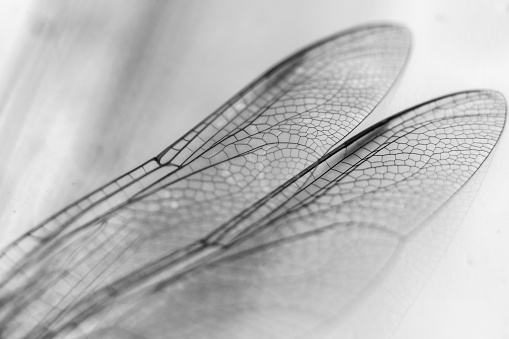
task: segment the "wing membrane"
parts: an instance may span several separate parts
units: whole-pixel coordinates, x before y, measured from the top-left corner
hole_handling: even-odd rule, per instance
[[[113,311],[96,333],[135,333],[144,337],[155,338],[164,333],[174,338],[187,337],[199,338],[260,337],[289,338],[309,330],[355,303],[369,286],[376,282],[411,236],[459,191],[484,162],[500,137],[505,121],[506,110],[504,98],[496,92],[476,91],[451,95],[414,108],[381,122],[333,151],[308,170],[271,194],[220,237],[206,246],[211,252],[193,262],[186,261],[186,268],[179,271],[173,263],[160,261],[158,269],[135,272],[115,285],[127,290],[142,274],[160,276],[154,288],[144,290],[142,298],[118,298],[126,302],[112,306],[113,310],[129,310],[120,317]],[[101,298],[92,298],[79,306],[90,307]],[[176,269],[169,275],[165,275],[170,267]],[[190,251],[185,254],[191,257],[195,254]],[[80,312],[77,319],[87,314]]]
[[[263,205],[250,218],[245,216],[243,221],[228,229],[230,233],[240,233],[232,242],[254,231],[253,226],[245,227],[251,218],[258,220],[263,217],[273,226],[273,220],[296,214],[300,220],[305,213],[315,214],[324,212],[320,207],[345,206],[356,201],[365,202],[366,196],[379,195],[378,200],[372,199],[369,206],[358,205],[351,214],[365,219],[367,214],[375,221],[380,215],[362,212],[377,205],[384,211],[383,199],[389,204],[399,202],[394,206],[405,212],[407,208],[415,212],[430,207],[422,200],[417,202],[417,197],[429,199],[438,207],[444,203],[436,194],[449,198],[473,175],[493,148],[501,133],[505,120],[505,102],[502,96],[495,92],[471,91],[448,96],[411,109],[377,124],[338,148],[296,179],[263,201]],[[393,213],[391,217],[401,220],[401,213]],[[223,238],[213,241],[227,243],[223,231]],[[326,199],[328,203],[322,204],[316,199]],[[403,190],[399,185],[414,185]],[[281,203],[274,209],[274,201]],[[412,200],[417,206],[408,206]],[[416,220],[414,216],[408,220]]]
[[[234,336],[235,331],[244,328],[251,337],[263,336],[263,328],[270,328],[277,338],[293,337],[312,328],[354,304],[366,289],[376,282],[396,257],[402,246],[460,190],[490,154],[499,138],[505,123],[506,107],[502,95],[492,92],[469,92],[448,96],[407,111],[380,123],[334,151],[312,170],[300,177],[308,184],[292,189],[291,183],[248,214],[222,237],[214,240],[223,242],[225,250],[194,275],[188,275],[184,291],[174,289],[171,280],[165,296],[167,304],[156,306],[155,312],[169,311],[168,324],[176,324],[183,315],[171,313],[170,306],[178,302],[185,306],[178,311],[204,320],[205,327],[178,327],[175,337],[190,331],[195,338],[215,338]],[[121,322],[120,328],[134,329],[137,333],[152,333],[144,324],[145,317],[136,326]],[[259,316],[261,322],[251,322]],[[201,304],[200,300],[206,300],[207,306]],[[164,332],[165,324],[158,324]],[[277,207],[270,200],[276,201]]]
[[[75,302],[133,272],[143,270],[159,259],[177,260],[193,251],[196,241],[260,199],[311,164],[328,151],[354,128],[375,108],[394,82],[404,65],[409,51],[409,33],[404,29],[396,26],[381,25],[362,27],[330,37],[294,55],[267,72],[158,156],[61,211],[9,246],[0,257],[0,266],[6,270],[1,283],[0,314],[3,328],[17,327],[21,331],[50,331],[46,323],[57,324],[66,309],[76,307]]]
[[[201,189],[216,185],[210,178],[218,175],[229,176],[231,180],[220,182],[224,188],[216,191],[245,190],[256,198],[276,187],[316,160],[360,123],[364,117],[372,111],[393,83],[404,65],[409,51],[409,34],[404,28],[391,26],[366,26],[333,36],[305,49],[279,64],[254,82],[154,159],[96,191],[47,220],[42,225],[11,245],[1,259],[7,261],[13,256],[15,261],[26,252],[26,248],[31,248],[52,238],[57,230],[87,223],[115,207],[150,189],[155,190],[194,175],[193,189]],[[251,170],[252,176],[237,172],[249,165],[257,167]],[[257,174],[262,173],[269,175],[275,172],[285,172],[263,180]],[[276,158],[283,170],[273,170],[275,166],[268,164]],[[254,186],[262,186],[265,192],[252,192]],[[251,199],[243,199],[242,205],[248,205]],[[19,256],[14,253],[21,248]]]
[[[221,228],[224,232],[215,233],[166,256],[162,256],[114,281],[101,280],[104,285],[81,293],[77,284],[72,286],[79,300],[65,304],[65,298],[60,299],[59,311],[49,312],[32,334],[47,334],[49,328],[56,333],[75,329],[76,324],[101,321],[94,334],[110,336],[132,333],[145,337],[160,337],[163,332],[166,337],[221,338],[241,335],[256,337],[263,335],[287,338],[311,329],[354,303],[369,285],[375,282],[410,236],[415,232],[458,192],[479,168],[493,149],[503,129],[506,111],[505,101],[499,93],[484,91],[475,91],[451,95],[422,105],[385,120],[338,147],[308,169],[262,199],[233,222],[224,223]],[[96,279],[103,274],[95,269],[92,276]],[[78,274],[82,280],[87,276]]]

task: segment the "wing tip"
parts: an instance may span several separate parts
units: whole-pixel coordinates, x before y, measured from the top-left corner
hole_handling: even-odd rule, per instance
[[[484,93],[485,93],[490,96],[491,96],[493,101],[498,101],[501,107],[503,107],[503,113],[501,114],[502,118],[502,124],[500,134],[502,134],[505,128],[507,119],[507,100],[503,94],[503,93],[496,90],[479,90]]]
[[[341,30],[317,40],[313,43],[303,47],[281,61],[280,64],[304,54],[317,47],[343,37],[356,35],[372,31],[380,31],[380,33],[396,32],[398,36],[397,39],[403,49],[406,50],[406,60],[410,54],[412,42],[412,35],[410,30],[406,27],[400,24],[389,22],[371,22],[358,25]]]
[[[502,124],[503,122],[502,129],[503,129],[505,125],[507,114],[507,101],[505,97],[502,92],[496,90],[490,89],[476,89],[470,90],[462,91],[450,94],[443,97],[444,98],[465,95],[476,95],[480,99],[490,100],[493,103],[500,109],[495,112],[496,115],[500,115],[503,119]]]
[[[324,42],[338,38],[344,36],[353,34],[357,34],[368,31],[379,31],[384,32],[389,31],[393,31],[400,35],[400,40],[406,42],[409,48],[411,44],[412,36],[410,29],[405,26],[401,24],[388,21],[379,21],[381,22],[374,21],[376,22],[371,22],[357,25],[340,31],[333,34],[319,41]]]

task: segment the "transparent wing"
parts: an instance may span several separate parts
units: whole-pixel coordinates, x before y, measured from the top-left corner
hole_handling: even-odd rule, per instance
[[[409,52],[410,36],[404,28],[387,25],[361,27],[333,36],[303,50],[271,69],[158,156],[59,212],[7,247],[0,258],[0,265],[4,270],[0,284],[0,326],[13,337],[22,337],[27,333],[52,333],[52,328],[58,327],[58,318],[80,300],[134,271],[147,269],[152,263],[164,258],[188,257],[188,252],[194,250],[196,241],[256,202],[321,157],[358,125],[376,106],[394,82],[404,65]]]
[[[478,169],[493,149],[504,127],[506,112],[505,101],[500,94],[486,91],[454,94],[414,108],[381,122],[332,152],[313,169],[304,173],[243,216],[242,221],[228,224],[220,235],[211,238],[211,243],[222,243],[224,250],[201,267],[197,273],[188,275],[184,287],[169,281],[164,296],[166,304],[154,309],[155,313],[169,311],[168,324],[176,324],[189,314],[205,326],[181,325],[177,337],[190,332],[193,338],[235,337],[234,332],[244,329],[246,338],[264,337],[267,328],[273,338],[290,338],[311,329],[335,315],[345,315],[373,284],[377,284],[407,241],[455,195]],[[152,332],[142,321],[131,326],[124,322],[119,326],[151,337]],[[182,305],[177,312],[171,312],[171,305]],[[157,322],[158,328],[165,328],[165,324]],[[370,327],[369,320],[361,326]]]
[[[411,109],[381,122],[337,148],[314,165],[267,196],[257,204],[221,227],[222,232],[214,232],[183,252],[159,260],[89,295],[49,323],[60,331],[86,320],[100,322],[93,334],[106,337],[147,338],[291,338],[306,333],[332,317],[346,313],[371,286],[375,285],[397,256],[399,249],[444,206],[455,196],[480,167],[493,149],[503,129],[506,113],[505,99],[497,92],[475,91],[450,95]],[[89,319],[89,309],[104,309]]]

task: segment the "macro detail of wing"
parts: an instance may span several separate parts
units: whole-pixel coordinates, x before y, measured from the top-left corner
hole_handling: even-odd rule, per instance
[[[121,316],[105,316],[96,333],[106,333],[112,337],[120,333],[130,333],[145,338],[172,337],[212,338],[251,337],[290,338],[313,329],[321,323],[353,306],[362,293],[380,277],[392,261],[397,259],[398,250],[445,204],[459,191],[483,163],[495,146],[505,124],[506,108],[504,98],[496,92],[481,91],[455,94],[416,107],[383,121],[334,150],[313,167],[274,192],[255,209],[250,211],[218,240],[224,245],[203,261],[190,265],[187,271],[167,277],[141,299],[124,300],[112,310],[128,310]]]
[[[234,186],[256,186],[265,193],[273,189],[317,159],[346,135],[368,114],[374,109],[393,83],[404,65],[409,52],[410,40],[408,32],[401,27],[387,26],[367,26],[336,35],[307,48],[279,64],[258,79],[153,160],[99,189],[51,218],[9,247],[2,256],[2,267],[9,267],[10,256],[15,261],[29,249],[51,238],[55,232],[80,218],[82,224],[127,200],[162,178],[167,179],[158,186],[166,185],[209,167],[216,168],[192,181],[193,189],[228,191]],[[208,180],[210,176],[227,178],[218,183]],[[276,177],[264,178],[265,173]],[[180,175],[175,175],[176,167]],[[85,211],[92,216],[85,216]]]
[[[374,222],[386,212],[384,201],[397,202],[393,207],[406,212],[407,207],[414,212],[429,208],[425,201],[415,201],[416,193],[438,206],[444,203],[436,195],[442,195],[448,199],[476,171],[493,148],[501,133],[505,120],[505,101],[501,95],[495,92],[466,92],[445,97],[402,113],[379,123],[333,151],[314,168],[297,179],[298,184],[289,184],[265,203],[266,211],[263,207],[256,209],[255,221],[263,217],[271,225],[274,219],[294,217],[302,220],[302,214],[324,213],[319,199],[325,199],[324,207],[328,208],[332,205],[345,206],[353,203],[357,197],[370,198],[369,208],[380,206],[371,213],[360,213],[367,208],[363,205],[350,206],[352,216],[358,216],[364,220],[368,217]],[[235,224],[234,228],[229,229],[230,233],[238,233],[230,243],[259,230],[249,225],[249,217]],[[408,232],[402,232],[400,228],[386,230],[400,233],[403,238]],[[392,213],[392,217],[401,220],[401,213]],[[399,182],[410,185],[402,191]],[[276,208],[270,200],[275,200],[281,205]],[[223,239],[215,239],[216,242],[229,243]],[[409,206],[412,200],[416,205]],[[408,220],[417,220],[413,217]]]
[[[311,167],[268,195],[234,222],[226,222],[220,227],[227,230],[218,236],[196,241],[166,256],[159,256],[141,268],[123,272],[124,276],[114,281],[102,277],[104,270],[112,263],[81,258],[82,262],[92,263],[96,266],[80,269],[73,259],[66,256],[65,265],[54,260],[62,269],[37,271],[47,274],[43,281],[60,284],[59,288],[51,288],[52,293],[66,291],[63,285],[76,275],[80,283],[87,281],[84,287],[75,283],[67,288],[73,299],[57,298],[60,303],[48,306],[41,297],[43,316],[27,337],[42,337],[71,330],[92,331],[92,335],[108,337],[146,338],[171,337],[215,338],[236,337],[261,337],[289,338],[310,330],[353,305],[368,286],[375,283],[411,236],[462,188],[490,154],[500,136],[505,122],[506,108],[504,98],[496,92],[476,91],[451,95],[411,109],[383,121],[334,149]],[[31,313],[35,314],[35,305],[29,304]],[[66,279],[52,279],[61,273]],[[64,266],[73,274],[63,273]]]
[[[158,156],[61,211],[9,246],[0,257],[0,266],[4,271],[0,285],[0,332],[13,338],[58,336],[65,329],[73,329],[94,313],[96,305],[106,298],[112,299],[129,287],[138,286],[168,265],[172,267],[202,249],[196,242],[268,194],[324,155],[354,129],[379,103],[397,78],[407,59],[410,43],[409,33],[401,27],[380,25],[362,27],[330,37],[303,50],[271,69]]]
[[[166,325],[158,322],[157,326],[170,332],[170,324],[179,324],[183,312],[205,326],[178,325],[174,337],[215,338],[234,337],[234,332],[242,328],[249,333],[246,338],[264,337],[283,338],[293,337],[317,326],[322,322],[354,306],[356,301],[369,286],[375,283],[397,256],[398,251],[422,225],[456,194],[479,168],[493,149],[504,127],[506,112],[505,100],[499,93],[483,91],[456,94],[419,106],[380,123],[335,150],[313,169],[300,177],[308,184],[298,183],[296,190],[291,182],[236,224],[222,240],[225,250],[195,274],[188,277],[184,287],[169,283],[164,302],[154,308],[155,312],[169,312]],[[118,326],[151,337],[154,333],[145,325],[146,317],[131,325],[132,317]],[[171,312],[171,305],[180,304],[178,315]],[[150,309],[150,299],[139,307]],[[271,329],[270,336],[263,332],[267,328]],[[277,207],[270,200],[276,201]]]

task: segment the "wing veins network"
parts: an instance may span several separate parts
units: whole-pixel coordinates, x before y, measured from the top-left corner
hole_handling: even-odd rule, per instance
[[[313,159],[312,137],[323,134],[331,136],[332,132],[309,133],[304,142],[269,141],[244,151],[242,142],[272,130],[282,130],[288,125],[288,130],[299,134],[300,129],[292,128],[293,118],[306,119],[313,110],[331,103],[348,87],[352,69],[341,75],[341,87],[327,90],[328,98],[303,112],[285,112],[266,115],[285,117],[273,124],[259,123],[265,127],[250,134],[246,130],[277,103],[298,98],[300,93],[310,93],[323,87],[321,83],[330,83],[330,78],[317,78],[334,63],[374,54],[378,57],[385,52],[377,44],[375,53],[365,46],[355,44],[365,38],[374,39],[377,35],[387,33],[380,28],[374,31],[352,30],[350,38],[346,33],[322,41],[281,62],[251,84],[157,156],[127,174],[116,179],[54,215],[65,217],[57,232],[51,231],[47,238],[31,235],[35,239],[45,239],[31,252],[26,253],[28,260],[13,270],[11,278],[27,273],[26,283],[12,292],[26,292],[24,296],[1,293],[0,301],[13,301],[10,314],[0,313],[0,325],[6,326],[26,308],[30,310],[31,300],[36,294],[52,290],[52,285],[69,278],[70,289],[53,303],[40,299],[47,307],[38,324],[19,338],[27,338],[32,335],[49,338],[61,331],[72,331],[76,325],[106,309],[115,309],[114,300],[133,296],[142,297],[164,291],[166,287],[189,276],[198,279],[202,270],[221,269],[223,263],[248,259],[255,253],[261,253],[341,228],[371,229],[398,239],[389,260],[399,249],[399,242],[418,229],[443,208],[481,167],[496,145],[505,124],[505,101],[500,94],[490,91],[473,91],[451,94],[414,107],[384,120],[338,146],[332,145]],[[132,248],[143,250],[144,241],[162,239],[175,229],[154,227],[143,234],[136,222],[155,213],[138,211],[147,198],[164,201],[157,193],[189,179],[206,182],[211,170],[238,158],[244,159],[264,148],[277,151],[282,149],[304,153],[291,154],[292,160],[301,158],[306,167],[229,216],[212,229],[200,236],[192,234],[192,241],[179,247],[168,247],[167,251],[125,272],[124,262],[129,263],[137,254]],[[333,212],[348,207],[370,195],[394,191],[396,197],[414,192],[414,186],[397,186],[413,181],[426,181],[429,168],[433,187],[445,179],[450,179],[449,186],[427,213],[416,212],[418,226],[408,229],[393,229],[384,224],[389,218],[376,223],[352,219],[335,221]],[[359,191],[354,189],[356,184],[367,183],[372,179],[352,176],[353,180],[345,181],[351,174],[367,170],[361,166],[383,150],[388,150],[388,155],[407,154],[419,156],[421,163],[416,171],[395,172],[400,178],[387,176],[391,182]],[[78,226],[73,224],[88,212],[118,194],[165,167],[171,168],[169,172],[153,180],[127,199]],[[447,145],[428,156],[413,149],[399,149],[411,135],[423,136],[423,140],[437,139],[438,129],[446,134]],[[354,97],[375,101],[373,105],[363,104],[348,126],[338,126],[339,141],[347,136],[378,104],[385,94],[363,92]],[[217,193],[196,201],[195,208],[213,207],[215,199],[234,200],[241,193],[251,193],[249,184],[238,185],[238,191],[231,190]],[[208,138],[201,139],[200,135],[229,109],[253,94],[257,94],[224,125]],[[234,155],[226,153],[226,158],[195,169],[190,166],[215,146],[234,146]],[[42,253],[54,256],[38,267],[32,255]],[[350,192],[330,193],[334,188],[350,182],[354,185]],[[294,83],[297,67],[303,63],[308,65],[299,83]],[[459,161],[466,161],[459,173],[451,174],[441,167],[463,164]],[[407,167],[387,159],[379,161],[382,167]],[[192,151],[179,165],[171,164],[184,151]],[[181,223],[188,228],[194,222],[189,211]],[[331,122],[320,111],[312,122]],[[189,185],[175,189],[200,192],[201,187]],[[314,219],[313,228],[302,228],[298,223]],[[431,156],[452,151],[456,154],[444,159]],[[247,132],[245,137],[226,143],[240,131]],[[374,283],[390,262],[370,277]],[[176,151],[168,162],[160,162],[170,151]],[[158,212],[169,219],[172,213],[169,209]],[[82,256],[81,248],[99,259]],[[119,180],[127,176],[133,179],[125,185]],[[422,200],[436,198],[425,191]],[[107,191],[114,183],[119,187],[115,191]],[[55,256],[67,256],[64,261],[57,261]],[[208,241],[218,234],[220,242]],[[301,91],[296,91],[303,83],[309,85]],[[246,115],[254,105],[256,114]],[[73,206],[79,209],[77,216],[72,214]],[[268,102],[258,107],[255,103],[260,100]],[[134,176],[139,168],[144,172],[141,176]],[[175,235],[178,239],[181,230],[176,226]],[[77,293],[77,301],[66,298]],[[0,283],[0,287],[5,287],[10,278]],[[274,96],[266,96],[274,89],[278,94]],[[42,274],[31,277],[29,270]],[[189,170],[178,176],[181,170],[188,166]],[[39,228],[53,220],[50,216]],[[284,98],[295,90],[295,97]],[[100,193],[100,199],[93,200],[95,193]],[[89,269],[83,275],[82,264]],[[9,253],[2,252],[0,261]],[[148,167],[153,161],[159,166]],[[316,144],[317,149],[328,144]],[[83,208],[81,202],[90,203]],[[397,211],[399,207],[387,205]],[[392,45],[389,51],[398,49]],[[452,128],[448,133],[444,126]],[[219,137],[227,129],[226,136]]]
[[[284,73],[284,75],[276,77],[273,81],[268,81],[271,83],[279,83],[284,82],[288,86],[285,90],[279,89],[283,91],[280,95],[273,98],[265,104],[265,108],[259,107],[256,114],[251,116],[251,118],[242,121],[241,125],[235,125],[236,128],[229,131],[227,135],[217,141],[211,146],[207,148],[200,154],[195,157],[195,151],[184,161],[182,162],[182,166],[186,166],[208,150],[220,144],[224,141],[233,136],[240,130],[244,131],[247,127],[251,126],[251,123],[261,116],[277,102],[278,102],[287,94],[304,83],[308,83],[312,79],[316,77],[329,66],[334,62],[345,61],[351,59],[346,57],[338,60],[332,60],[322,65],[322,68],[307,77],[303,76],[303,80],[299,83],[294,84],[286,83],[285,80],[287,72]],[[270,73],[257,80],[248,86],[245,93],[239,93],[239,97],[234,100],[228,102],[224,107],[217,110],[219,116],[228,109],[235,107],[236,103],[243,102],[243,97],[253,89],[255,88],[264,80],[270,79],[273,74]],[[194,140],[200,136],[201,132],[213,123],[214,119],[206,124],[200,132],[195,134],[192,139],[186,141],[188,146]],[[236,118],[249,109],[250,105],[246,105],[240,112],[237,112],[238,115],[229,121],[223,128],[235,122]],[[297,61],[301,63],[306,62],[311,62],[324,56],[328,51],[324,51],[324,53],[320,55],[316,55],[314,59],[306,60],[302,59]],[[266,95],[267,91],[265,90],[251,101],[252,104]],[[216,136],[222,129],[218,129],[217,132],[206,140],[201,139],[205,144]],[[184,145],[168,162],[169,163],[176,158],[185,147]],[[365,48],[356,47],[348,51],[351,52],[364,51]],[[171,147],[161,153],[158,158],[164,156]],[[178,144],[181,140],[185,140],[184,136],[173,144],[174,145]],[[293,65],[285,66],[291,69],[298,69]],[[344,84],[348,79],[348,73],[343,82]],[[350,57],[359,57],[359,55],[354,54]],[[274,73],[278,73],[278,70],[274,68]],[[307,92],[310,88],[306,87],[305,92]],[[273,90],[273,86],[266,86]],[[304,55],[299,55],[296,57],[301,57]],[[262,131],[257,131],[256,135]],[[287,60],[284,63],[291,61]],[[282,67],[282,64],[277,65]],[[240,138],[237,142],[241,140]],[[324,105],[316,105],[320,106]]]
[[[201,148],[195,151],[198,154],[192,153],[183,163],[184,166],[190,163],[195,159],[201,156],[209,150],[222,144],[226,140],[231,137],[233,137],[240,131],[245,131],[247,127],[252,126],[252,123],[258,118],[264,115],[273,105],[273,104],[278,102],[295,88],[302,84],[307,82],[311,78],[316,76],[320,73],[315,73],[307,79],[303,79],[300,83],[293,85],[288,84],[289,86],[284,92],[277,97],[272,98],[270,102],[266,103],[265,105],[257,110],[257,113],[247,120],[244,120],[240,125],[236,125],[235,128],[228,132],[225,136],[218,140],[209,147],[205,149]],[[262,133],[265,130],[261,130],[251,135],[249,134],[243,138],[239,139],[235,139],[235,143],[251,138],[254,135]],[[221,130],[220,128],[216,133],[207,140],[200,139],[205,144],[216,136]],[[239,115],[249,110],[250,105],[246,105],[240,112],[237,112]],[[258,97],[253,100],[253,102],[263,97],[266,92],[262,92]],[[235,122],[235,118],[233,118],[225,127]],[[229,107],[234,107],[240,100],[238,100]],[[289,119],[289,117],[277,123],[279,124]],[[196,134],[195,138],[198,138],[200,134]],[[203,152],[199,153],[200,149]],[[269,130],[271,127],[267,127]],[[179,154],[177,153],[175,157]]]
[[[278,72],[278,68],[286,63],[294,61],[305,56],[306,52],[308,52],[312,49],[304,49],[295,56],[290,58],[274,67],[273,69],[250,85],[237,96],[234,102],[238,102],[248,93],[254,88],[256,88],[263,79],[270,78],[271,75]],[[110,184],[108,184],[95,191],[78,202],[63,209],[62,212],[66,212],[75,206],[79,206],[80,202],[87,199],[92,196],[97,192],[100,192],[102,188],[106,187]],[[233,103],[230,101],[226,104],[224,109],[218,109],[214,115],[204,120],[215,120],[210,118],[214,118],[218,116],[229,107],[233,107]],[[353,41],[357,42],[366,37],[358,32],[352,31],[356,34],[353,39],[345,42],[349,43]],[[172,148],[172,146],[177,144],[186,139],[187,135],[178,140],[168,148],[168,150]],[[104,197],[100,202],[105,200],[122,190],[121,188],[113,193]],[[98,204],[95,202],[80,213],[81,215]],[[73,216],[73,217],[61,226],[64,226],[69,224],[80,216]],[[334,40],[330,38],[328,39],[324,39],[325,43],[329,43]],[[316,58],[320,58],[329,51],[325,50],[323,55],[316,55]],[[145,173],[144,177],[158,169],[157,167],[149,173]],[[160,156],[153,158],[159,163]],[[139,167],[143,169],[144,165],[150,162],[148,160],[145,164]],[[135,180],[128,185],[133,185],[136,181],[136,177]],[[193,136],[196,137],[201,133],[197,133]],[[371,32],[365,32],[366,36]],[[166,153],[166,150],[161,153],[162,154]],[[179,154],[175,154],[173,158],[177,156]],[[41,226],[48,223],[46,221]],[[259,97],[263,96],[263,92]],[[187,144],[191,143],[187,140]],[[200,123],[196,126],[202,125]],[[50,219],[46,219],[51,221],[51,216]],[[342,37],[342,34],[338,36]],[[337,45],[337,41],[334,45]],[[375,32],[376,34],[380,32]]]
[[[395,28],[388,26],[382,26],[378,27],[374,26],[366,26],[349,30],[322,40],[300,51],[293,56],[275,66],[265,74],[241,91],[234,98],[226,103],[224,107],[232,106],[232,101],[237,101],[244,96],[265,78],[269,77],[274,73],[276,73],[281,66],[296,59],[301,57],[315,48],[323,44],[334,42],[333,44],[339,43],[333,39],[346,39],[347,34],[352,34],[351,39],[344,42],[359,41],[371,33],[372,36],[380,33],[380,30],[388,28]],[[102,187],[94,191],[79,201],[78,203],[69,205],[44,221],[38,228],[43,227],[51,220],[69,210],[70,208],[87,199],[105,187],[115,182],[115,179],[113,181]],[[211,120],[221,114],[221,112],[225,110],[220,108],[210,116],[204,119],[203,122],[198,124],[197,127],[207,120]],[[190,132],[167,148],[167,151],[183,140],[189,135],[194,133]],[[35,229],[33,229],[25,234],[25,236],[35,236],[31,234]],[[141,168],[153,160],[151,160],[137,168]],[[158,163],[160,156],[153,159]],[[73,221],[72,220],[68,220],[67,224]],[[16,241],[11,244],[14,245],[18,242]],[[162,154],[166,153],[166,150],[161,153]],[[375,33],[371,32],[372,29]]]
[[[294,237],[299,238],[299,236],[304,236],[306,234],[313,234],[311,233],[313,232],[309,233],[310,232],[299,235],[294,235]],[[285,238],[281,239],[281,241],[289,240],[287,239],[289,238]],[[164,281],[160,283],[159,282],[159,286],[161,283],[164,283]],[[400,137],[402,136],[398,137],[398,139],[402,138]],[[479,115],[475,115],[473,116],[477,116]],[[387,146],[382,147],[384,148]],[[317,230],[316,230],[314,231],[319,231]],[[244,253],[249,253],[247,252],[246,252]],[[319,176],[318,178],[320,178]]]
[[[371,139],[358,146],[352,151],[344,156],[340,162],[349,158],[359,150],[363,149],[365,145],[374,140],[379,136],[393,129],[402,126],[405,134],[397,136],[397,132],[388,137],[369,154],[362,157],[357,157],[359,160],[355,164],[346,163],[350,168],[339,174],[334,181],[329,181],[323,186],[313,191],[313,195],[309,195],[304,199],[298,199],[298,203],[294,204],[289,208],[278,214],[284,206],[304,192],[329,171],[335,171],[335,166],[332,166],[322,173],[317,177],[313,177],[312,173],[319,165],[327,160],[343,149],[347,149],[349,145],[355,143],[357,139],[361,139],[367,133],[380,129],[383,125],[371,127],[355,136],[344,144],[339,146],[334,150],[324,156],[314,164],[300,174],[299,177],[309,173],[314,180],[296,190],[280,205],[270,210],[263,218],[269,220],[265,223],[269,225],[277,220],[309,206],[317,199],[332,189],[344,178],[364,163],[373,155],[402,139],[406,136],[428,126],[432,126],[436,123],[441,121],[454,120],[454,126],[458,126],[458,119],[460,119],[461,125],[468,125],[468,121],[463,120],[466,118],[477,118],[490,115],[485,113],[477,114],[464,114],[460,116],[453,117],[445,116],[418,123],[413,129],[407,130],[410,127],[403,127],[409,122],[404,120],[393,126],[392,125],[390,130],[383,130],[378,134],[374,135]],[[255,210],[265,203],[273,197],[281,192],[298,179],[297,176],[277,189],[261,201],[254,205]],[[422,105],[433,106],[428,110],[420,113],[417,117],[432,113],[436,110],[443,108],[434,104],[448,97],[438,98],[435,102],[426,103]],[[236,235],[234,239],[238,239],[257,231],[257,229],[252,230],[247,226],[243,231]],[[382,121],[381,123],[397,118],[419,108],[413,108]],[[427,168],[432,158],[430,155],[419,169]],[[376,188],[376,190],[398,184],[399,181],[393,181],[391,184]],[[409,176],[399,180],[403,181],[413,177],[420,172],[416,171]],[[340,203],[345,203],[351,199],[357,199],[360,197],[357,196],[348,198]],[[451,94],[449,97],[460,96],[464,93]],[[248,215],[254,212],[251,210],[246,212]],[[323,213],[325,209],[321,209],[317,212]],[[232,225],[234,230],[237,221]],[[276,213],[275,219],[270,218]],[[465,92],[468,93],[477,93],[475,92]],[[246,218],[245,214],[242,218]]]
[[[188,165],[208,151],[219,145],[224,141],[233,136],[240,131],[244,131],[248,127],[258,118],[263,115],[268,110],[272,108],[273,104],[280,101],[287,94],[302,84],[317,76],[329,66],[327,63],[322,69],[314,73],[306,79],[302,80],[300,84],[290,85],[288,89],[278,97],[272,99],[272,102],[265,104],[265,108],[260,108],[258,113],[248,120],[244,121],[242,125],[238,125],[222,138],[207,148],[201,148],[202,152],[195,156],[195,153],[190,154],[180,166],[180,168],[184,167]],[[210,168],[217,166],[218,164],[227,162],[233,159],[242,157],[244,155],[251,154],[258,150],[268,146],[272,143],[267,143],[265,144],[228,158],[217,164],[212,164],[197,171],[192,171],[188,174],[164,185],[151,192],[150,190],[152,187],[156,187],[158,183],[162,182],[176,172],[169,173],[143,189],[135,195],[136,199],[126,201],[124,205],[120,205],[114,210],[117,210],[135,201],[142,199],[146,196],[175,183]],[[243,138],[237,139],[232,143],[223,145],[226,146],[235,144],[241,141],[250,139],[255,135],[260,134],[266,130],[271,130],[275,126],[280,125],[296,117],[297,114],[293,113],[293,115],[280,121],[275,125],[271,125],[264,130],[260,130],[253,134],[248,134]],[[333,96],[321,104],[317,104],[314,108],[321,107],[330,102],[336,96]],[[221,130],[220,128],[213,136],[206,140],[200,140],[205,144],[216,136]],[[343,81],[342,86],[348,81],[350,72],[348,71]],[[144,175],[144,177],[154,172],[167,165],[160,165],[160,167],[153,169],[153,171]],[[309,148],[308,146],[297,143],[286,142],[282,144],[293,144],[302,146]],[[241,112],[237,112],[239,115],[243,112],[249,109],[250,106],[245,106]],[[267,92],[262,92],[253,102],[262,97]],[[309,112],[309,109],[307,109],[298,115],[302,115]],[[228,106],[230,108],[241,100],[238,100]],[[340,93],[343,87],[336,89],[336,93]],[[235,118],[226,124],[225,127],[234,122]],[[352,130],[349,130],[343,137],[343,138],[350,134]],[[313,87],[307,87],[304,92],[309,91]],[[201,133],[197,133],[193,138],[198,138]],[[191,139],[186,143],[189,144],[195,139]],[[172,159],[176,158],[179,153],[176,153]],[[122,190],[120,189],[111,195],[113,195]],[[178,144],[183,138],[174,143]],[[142,193],[149,191],[149,193],[145,195]],[[213,123],[211,121],[207,126]],[[281,144],[281,142],[277,142],[276,144]],[[320,120],[315,118],[312,120]],[[335,146],[332,144],[331,148]],[[106,200],[108,196],[103,199]],[[206,126],[202,131],[206,129]],[[200,152],[198,150],[194,152]],[[170,164],[172,160],[169,161]]]

